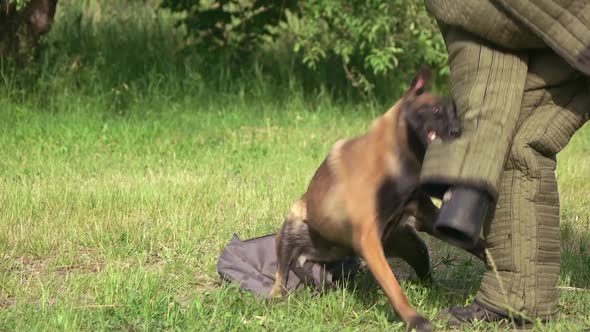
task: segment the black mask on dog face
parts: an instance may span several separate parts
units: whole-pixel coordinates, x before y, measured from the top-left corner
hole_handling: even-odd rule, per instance
[[[402,107],[402,114],[409,128],[420,142],[425,146],[437,139],[445,141],[461,136],[462,127],[459,121],[454,103],[448,97],[438,96],[430,92],[426,91],[425,87],[428,79],[428,71],[422,70],[416,75],[404,97]]]

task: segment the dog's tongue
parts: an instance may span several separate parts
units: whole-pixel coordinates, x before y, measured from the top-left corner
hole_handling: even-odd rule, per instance
[[[429,131],[427,135],[428,138],[430,142],[434,141],[437,137],[437,136],[436,132],[432,131]]]

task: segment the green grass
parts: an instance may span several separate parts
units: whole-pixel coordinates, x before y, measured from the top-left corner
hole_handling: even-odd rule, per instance
[[[303,290],[281,303],[267,303],[229,285],[219,285],[215,267],[219,253],[234,233],[245,239],[276,231],[287,208],[301,193],[332,142],[362,132],[383,107],[335,100],[322,88],[305,92],[300,81],[265,74],[254,65],[238,75],[218,65],[205,66],[198,57],[181,57],[169,50],[179,42],[166,23],[147,32],[139,29],[141,21],[122,26],[118,22],[76,27],[57,21],[39,66],[24,74],[3,69],[0,94],[0,330],[299,330],[399,330],[402,326],[369,273],[360,275],[347,287],[315,298]],[[558,320],[539,330],[571,331],[590,326],[590,128],[586,125],[559,156],[558,174],[562,205],[562,261]],[[421,312],[433,319],[444,306],[467,304],[475,295],[483,267],[466,255],[435,240],[428,240],[434,249],[435,285],[427,288],[412,282],[413,275],[404,263],[394,262],[409,300]],[[473,330],[498,330],[498,326],[479,323]]]
[[[2,103],[0,145],[0,206],[3,214],[0,229],[0,325],[10,330],[53,329],[203,329],[214,326],[221,330],[234,329],[280,328],[325,330],[350,329],[374,330],[393,329],[401,327],[370,275],[359,276],[356,285],[315,299],[303,292],[280,304],[268,304],[231,287],[218,287],[215,267],[218,254],[234,232],[244,239],[275,232],[287,207],[301,192],[331,143],[338,138],[362,132],[374,112],[357,106],[346,109],[327,104],[312,113],[298,101],[282,104],[243,102],[230,107],[200,106],[195,103],[159,103],[152,101],[123,117],[106,116],[100,105],[81,104],[69,112],[55,113],[19,109],[18,105]],[[590,277],[588,245],[590,159],[588,154],[590,127],[585,127],[559,157],[559,178],[563,209],[563,261],[560,286],[588,289]],[[410,282],[402,283],[412,304],[431,318],[444,306],[466,303],[475,292],[482,266],[460,253],[453,266],[439,264],[435,276],[440,285],[428,289]],[[550,326],[571,328],[588,323],[589,290],[561,289],[559,322]],[[430,240],[438,249],[432,261],[436,264],[456,252]],[[447,288],[464,290],[465,294]]]

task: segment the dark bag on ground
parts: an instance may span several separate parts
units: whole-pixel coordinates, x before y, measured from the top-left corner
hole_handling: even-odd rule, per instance
[[[240,288],[251,292],[261,297],[268,298],[275,281],[276,264],[275,233],[264,236],[243,241],[234,235],[230,242],[225,246],[217,263],[217,271],[223,281],[238,283]],[[350,257],[339,262],[327,264],[307,262],[301,267],[292,267],[289,273],[287,285],[287,291],[292,292],[307,285],[316,293],[333,287],[340,281],[354,276],[360,267],[360,261],[356,258]]]

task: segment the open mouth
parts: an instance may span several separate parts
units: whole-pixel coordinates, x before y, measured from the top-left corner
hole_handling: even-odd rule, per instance
[[[434,141],[437,137],[437,135],[435,131],[433,130],[429,130],[427,133],[427,137],[429,142],[430,142]]]

